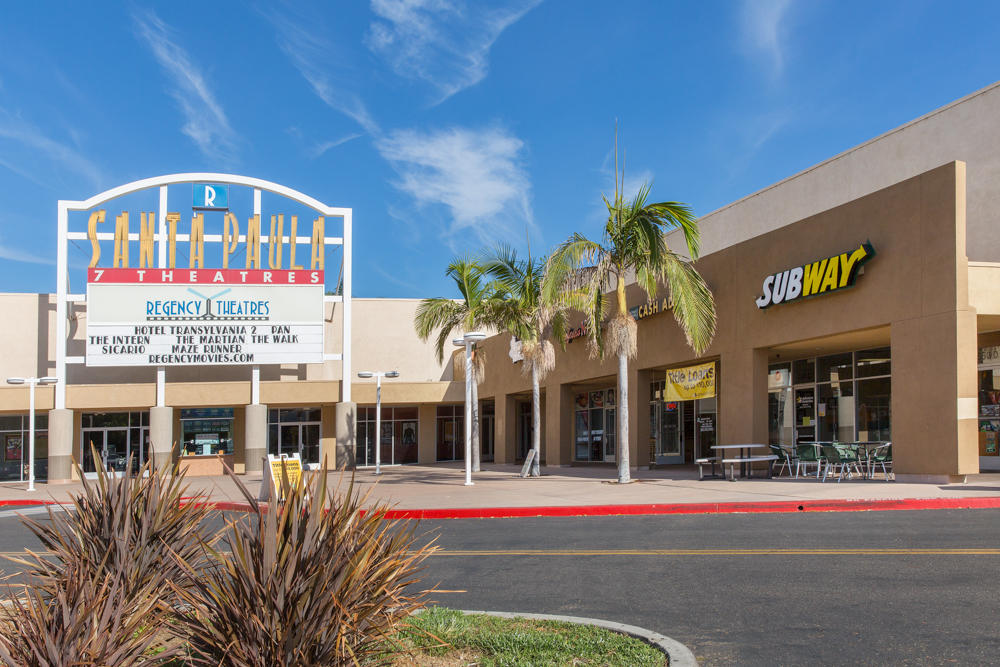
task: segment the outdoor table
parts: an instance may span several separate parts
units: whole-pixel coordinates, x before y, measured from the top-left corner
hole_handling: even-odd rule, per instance
[[[863,451],[863,456],[865,476],[869,478],[873,478],[873,471],[871,470],[870,459],[872,451],[886,444],[886,441],[856,441],[845,443],[856,449],[859,455],[859,461],[862,461],[862,449]]]
[[[762,444],[730,444],[728,445],[715,445],[710,448],[714,450],[721,450],[724,459],[725,450],[740,450],[739,458],[748,458],[748,451],[752,449],[764,448],[768,448],[768,445]],[[749,477],[750,463],[745,461],[740,463],[740,471],[741,477]]]
[[[832,445],[836,444],[835,441],[806,441],[797,443],[799,445],[809,445],[814,447],[816,456],[817,466],[817,472],[816,476],[818,480],[821,476],[822,470],[823,455],[822,448],[823,445]]]

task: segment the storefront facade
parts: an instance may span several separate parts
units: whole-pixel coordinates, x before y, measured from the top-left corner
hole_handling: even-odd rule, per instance
[[[542,464],[552,466],[608,466],[617,460],[617,417],[628,410],[630,461],[637,467],[689,464],[716,444],[801,442],[815,440],[892,441],[898,479],[951,481],[1000,463],[1000,188],[989,174],[1000,173],[1000,135],[989,120],[1000,114],[1000,86],[994,86],[702,218],[703,254],[697,265],[717,300],[718,332],[709,350],[695,358],[674,320],[665,290],[650,300],[633,284],[626,291],[638,328],[638,356],[629,362],[627,405],[619,401],[615,359],[591,359],[580,318],[541,388]],[[0,295],[7,320],[25,325],[6,334],[0,369],[4,377],[57,375],[61,384],[37,388],[36,475],[54,482],[72,478],[74,459],[86,474],[96,473],[94,450],[110,468],[175,457],[193,474],[221,474],[225,464],[240,473],[258,471],[265,455],[298,454],[306,463],[364,467],[374,465],[376,445],[383,465],[448,463],[464,458],[464,381],[461,363],[436,361],[432,343],[418,341],[411,327],[419,300],[351,298],[348,223],[340,235],[309,220],[299,253],[287,262],[294,231],[284,239],[285,252],[262,231],[260,262],[304,278],[317,240],[345,251],[344,283],[314,298],[319,307],[309,326],[321,332],[322,348],[274,362],[175,365],[92,363],[88,325],[106,325],[108,309],[88,294]],[[488,368],[479,389],[482,460],[500,463],[522,462],[533,438],[530,386],[503,333],[483,342]],[[19,481],[27,464],[27,390],[0,386],[1,477]],[[124,235],[109,228],[96,234],[111,269],[141,257],[160,268],[174,268],[165,249],[142,244],[149,230]],[[303,205],[350,222],[350,209],[331,209],[294,191],[243,178],[253,191],[294,196],[289,206],[255,193],[248,214],[295,213],[307,220]],[[177,243],[249,243],[219,212],[200,230],[177,235]],[[381,433],[375,433],[375,386],[356,377],[358,368],[396,369],[401,377],[382,383]],[[207,265],[212,270],[229,256],[212,250]],[[87,241],[88,233],[68,231],[64,241]],[[170,207],[161,199],[157,221],[165,222]],[[106,203],[87,200],[78,207],[84,213]],[[684,247],[677,234],[670,234],[671,247]],[[65,242],[57,260],[65,267]]]

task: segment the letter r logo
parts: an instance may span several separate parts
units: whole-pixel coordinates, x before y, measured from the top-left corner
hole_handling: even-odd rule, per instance
[[[213,207],[215,204],[216,193],[215,189],[211,186],[205,186],[205,191],[204,196],[205,200],[204,203],[205,207]]]

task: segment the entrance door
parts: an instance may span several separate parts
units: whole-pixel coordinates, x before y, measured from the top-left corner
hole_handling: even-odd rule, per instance
[[[320,425],[313,423],[280,424],[278,435],[279,439],[278,446],[278,454],[292,455],[298,454],[303,463],[319,463]],[[372,450],[370,462],[358,462],[358,466],[368,463],[374,465],[374,454]],[[383,458],[386,453],[383,448]],[[384,457],[382,463],[387,463]]]
[[[683,419],[685,407],[685,402],[660,402],[660,436],[657,443],[656,460],[657,464],[680,464],[684,462],[684,440]]]
[[[815,387],[795,388],[795,421],[796,443],[805,442],[812,442],[816,440],[815,395]]]
[[[83,467],[84,473],[96,475],[97,470],[93,455],[95,450],[104,463],[106,471],[120,473],[125,470],[129,455],[129,428],[120,428],[94,429],[83,429],[82,434],[83,456],[84,463]],[[136,449],[135,456],[139,457],[139,443],[136,443]]]
[[[494,432],[495,414],[483,414],[481,421],[480,439],[481,447],[481,461],[494,461]]]

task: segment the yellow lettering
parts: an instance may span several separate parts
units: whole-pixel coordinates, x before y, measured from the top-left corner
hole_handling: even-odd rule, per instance
[[[321,216],[314,220],[313,225],[311,247],[311,270],[323,270],[325,262],[325,218]]]
[[[99,242],[97,236],[97,224],[105,222],[106,213],[105,210],[100,210],[91,212],[88,221],[88,237],[92,246],[92,257],[89,266],[91,268],[96,267],[99,261],[101,252]]]
[[[836,289],[838,282],[838,275],[839,263],[836,256],[827,259],[827,266],[823,281],[818,292],[825,292],[831,289]]]
[[[667,298],[663,298],[662,303],[661,310],[665,312],[669,309],[669,303]]]
[[[275,270],[281,270],[283,249],[283,215],[276,216],[272,215],[270,228],[269,243],[268,264],[270,269]],[[276,217],[277,219],[277,235],[275,231]]]
[[[139,268],[152,268],[154,264],[154,239],[156,222],[154,213],[150,212],[148,214],[140,212],[139,243]]]
[[[166,214],[166,219],[168,223],[168,268],[176,268],[176,246],[177,224],[181,218],[180,213],[172,212]]]
[[[291,222],[290,245],[290,263],[289,270],[304,270],[303,266],[296,265],[295,261],[296,257],[296,250],[297,220],[297,216],[291,215]]]
[[[246,269],[259,269],[261,259],[260,236],[260,219],[259,215],[253,215],[249,220],[247,233],[246,264]]]
[[[868,253],[863,243],[859,248],[853,251],[849,257],[846,253],[841,255],[841,274],[839,286],[843,287],[847,286],[848,281],[852,278],[853,274],[852,270],[858,263],[863,261],[868,258]]]
[[[192,220],[190,238],[189,264],[189,268],[204,268],[204,215],[200,213],[193,216]]]
[[[239,236],[239,225],[238,220],[234,214],[227,212],[224,217],[222,245],[222,264],[224,269],[228,268],[228,263],[229,255],[233,253],[237,247]]]
[[[829,260],[824,258],[823,260],[810,264],[804,265],[804,276],[802,294],[804,296],[815,294],[819,292],[822,279],[826,266]]]
[[[654,301],[651,302],[651,313],[649,314],[655,314],[659,312],[659,307],[658,302],[654,300]]]
[[[116,219],[114,239],[113,267],[129,268],[129,216],[128,212],[123,211]]]

